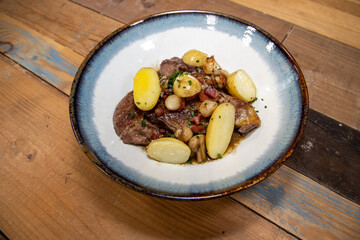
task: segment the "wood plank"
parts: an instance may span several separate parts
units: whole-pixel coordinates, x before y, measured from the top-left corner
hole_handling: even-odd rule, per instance
[[[30,28],[8,16],[0,13],[0,51],[10,57],[17,62],[41,77],[67,94],[69,94],[73,78],[77,70],[83,59],[83,57],[70,49],[61,45],[53,40],[36,32]]]
[[[360,49],[360,18],[358,10],[360,7],[360,2],[351,0],[339,1],[331,0],[328,5],[328,1],[322,1],[304,0],[298,1],[260,0],[256,1],[248,0],[230,0],[232,1],[250,8],[292,23],[330,38]],[[352,13],[356,10],[356,14]]]
[[[262,182],[245,191],[230,196],[252,209],[256,209],[257,212],[281,226],[300,238],[305,239],[359,239],[360,235],[360,206],[350,201],[343,198],[326,188],[304,176],[285,166],[283,166],[271,176]]]
[[[219,0],[215,1],[211,0],[200,0],[196,1],[190,0],[185,0],[181,1],[175,0],[161,0],[153,1],[133,0],[111,1],[81,0],[74,0],[75,2],[118,20],[124,23],[130,22],[135,20],[155,13],[167,11],[189,9],[202,10],[206,10],[225,13],[238,17],[251,22],[255,24],[269,32],[281,41],[284,37],[291,27],[291,24],[253,10],[227,0]]]
[[[116,29],[122,26],[122,24],[108,17],[99,14],[91,10],[87,9],[67,0],[54,0],[45,2],[41,0],[2,0],[0,3],[0,11],[5,14],[18,21],[37,32],[78,53],[83,56],[87,55],[90,50],[102,39],[107,35]]]
[[[143,195],[121,186],[106,176],[89,161],[78,145],[73,135],[68,116],[68,98],[58,90],[38,79],[21,67],[0,55],[0,109],[0,153],[2,165],[0,169],[0,225],[4,233],[11,239],[110,239],[114,238],[131,239],[191,239],[218,238],[235,239],[294,239],[292,236],[244,206],[226,197],[210,201],[192,202],[171,201]]]
[[[313,110],[310,110],[307,125],[303,137],[294,151],[292,155],[285,164],[293,169],[318,182],[339,194],[360,205],[360,158],[360,132],[353,129],[339,122],[329,118]]]
[[[360,50],[346,45],[295,26],[291,33],[285,40],[284,44],[297,60],[304,74],[308,86],[310,107],[355,129],[360,130],[360,69],[359,65],[360,59]]]

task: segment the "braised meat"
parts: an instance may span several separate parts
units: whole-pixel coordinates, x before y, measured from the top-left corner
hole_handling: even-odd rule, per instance
[[[206,128],[208,124],[209,118],[203,117],[200,112],[200,104],[206,100],[210,100],[219,104],[226,102],[231,103],[235,108],[235,128],[240,134],[244,135],[256,128],[260,126],[261,122],[259,116],[248,102],[238,99],[226,93],[226,74],[222,71],[217,75],[204,73],[201,67],[196,67],[185,64],[179,57],[173,58],[164,60],[161,64],[158,74],[162,91],[157,105],[151,111],[142,111],[135,105],[134,101],[133,92],[129,92],[116,107],[113,117],[114,126],[116,133],[122,140],[125,144],[144,145],[148,145],[152,140],[166,136],[172,136],[176,130],[187,127],[191,129],[194,134],[206,134]],[[202,90],[194,96],[182,99],[180,108],[175,111],[169,111],[165,105],[165,99],[173,93],[172,85],[175,83],[170,83],[172,76],[177,72],[184,72],[198,79],[202,86]]]

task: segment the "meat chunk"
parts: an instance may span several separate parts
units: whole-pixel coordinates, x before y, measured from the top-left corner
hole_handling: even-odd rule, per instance
[[[144,118],[144,112],[137,108],[134,103],[133,92],[129,92],[120,102],[117,106],[114,112],[113,119],[114,126],[116,134],[121,138],[123,142],[127,144],[142,145],[147,145],[151,142],[152,138],[154,132],[158,132],[159,128],[145,119]]]
[[[221,92],[221,93],[222,98],[218,101],[222,101],[229,102],[234,105],[235,109],[235,127],[238,128],[238,132],[244,135],[248,133],[252,130],[260,126],[261,125],[261,121],[259,117],[253,107],[247,102],[231,96]]]
[[[188,65],[183,62],[182,59],[181,59],[177,57],[172,57],[174,58],[164,60],[160,65],[160,70],[159,72],[160,76],[164,76],[168,77],[172,75],[175,71],[180,70],[184,72],[188,72],[196,77],[198,76],[198,74],[202,72],[201,68]]]

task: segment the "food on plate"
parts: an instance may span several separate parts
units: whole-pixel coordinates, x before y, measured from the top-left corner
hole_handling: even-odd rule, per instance
[[[236,71],[229,76],[227,80],[227,85],[229,93],[234,96],[245,101],[249,102],[255,99],[256,97],[256,87],[249,75],[243,70],[242,71],[241,69]]]
[[[166,138],[160,138],[152,141],[147,147],[147,152],[149,156],[159,161],[169,163],[176,163],[178,164],[187,162],[190,156],[191,152],[191,151],[188,145],[181,141],[180,140],[168,137],[164,137]]]
[[[135,76],[134,81],[133,87],[134,91],[134,99],[135,103],[140,110],[146,111],[150,110],[157,104],[161,91],[158,74],[154,69],[150,68],[141,68]]]
[[[208,154],[213,159],[217,158],[221,158],[227,149],[231,139],[233,133],[235,120],[235,110],[234,106],[230,103],[221,103],[215,110],[212,114],[210,119],[206,133],[206,146]]]
[[[182,58],[175,57],[162,61],[158,72],[151,68],[142,68],[135,74],[133,91],[129,92],[119,103],[116,107],[113,117],[115,132],[125,144],[132,144],[146,147],[147,154],[152,158],[158,161],[168,163],[201,163],[221,158],[236,144],[236,139],[246,135],[261,125],[261,120],[251,104],[256,97],[256,87],[249,75],[243,70],[238,70],[230,75],[219,65],[214,56],[210,56],[198,50],[193,49],[185,53]]]

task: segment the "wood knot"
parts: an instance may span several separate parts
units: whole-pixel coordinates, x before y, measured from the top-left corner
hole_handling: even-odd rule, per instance
[[[12,51],[14,49],[14,45],[10,42],[2,41],[0,41],[0,46],[4,53],[8,53]]]

